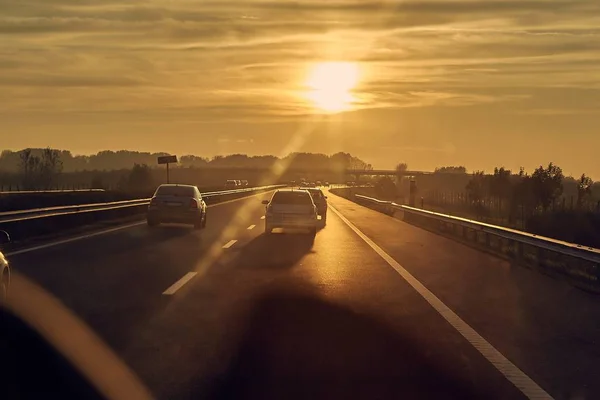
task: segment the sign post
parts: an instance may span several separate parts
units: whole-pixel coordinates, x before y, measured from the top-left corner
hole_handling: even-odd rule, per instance
[[[169,168],[169,164],[172,163],[177,163],[177,156],[160,156],[162,157],[158,157],[158,163],[159,165],[166,164],[167,176],[167,183],[170,183]]]

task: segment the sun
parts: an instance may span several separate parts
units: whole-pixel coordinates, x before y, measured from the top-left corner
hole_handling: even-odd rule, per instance
[[[306,84],[310,89],[307,98],[313,102],[316,107],[324,111],[332,113],[344,111],[350,109],[354,98],[352,91],[358,82],[359,76],[358,66],[354,63],[348,62],[324,62],[315,65],[311,70],[307,79]]]

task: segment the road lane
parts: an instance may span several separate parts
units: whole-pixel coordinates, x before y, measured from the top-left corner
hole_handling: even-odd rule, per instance
[[[222,255],[202,277],[186,284],[166,307],[149,319],[129,347],[120,353],[159,398],[306,398],[306,387],[311,387],[310,398],[397,398],[422,391],[436,397],[455,398],[522,398],[519,392],[455,331],[430,308],[428,304],[364,243],[336,217],[332,215],[326,228],[320,230],[314,240],[307,234],[275,234],[267,236],[257,228]],[[229,392],[233,386],[248,392]]]
[[[506,261],[359,205],[332,194],[328,199],[340,212],[389,254],[496,348],[555,398],[595,398],[600,391],[596,370],[600,360],[598,341],[600,334],[600,304],[597,296],[586,293],[564,282],[518,266],[512,266]]]
[[[152,229],[136,227],[78,242],[15,256],[13,266],[52,292],[87,323],[128,363],[159,398],[222,397],[244,397],[229,389],[269,390],[262,398],[383,398],[412,397],[421,391],[437,398],[523,398],[522,394],[484,358],[363,241],[333,213],[313,241],[308,234],[264,234],[262,199],[271,196],[267,194],[211,208],[207,230],[197,232],[186,227],[168,226]],[[401,238],[420,247],[396,243],[403,251],[389,251],[389,235],[397,240],[399,222],[331,195],[330,201],[383,247],[479,332],[481,319],[499,330],[498,323],[476,312],[464,314],[465,307],[455,296],[468,285],[459,278],[468,279],[469,266],[457,277],[439,257],[461,257],[463,263],[477,262],[479,274],[487,277],[482,259],[494,267],[494,259],[438,237],[422,236],[421,230],[409,226]],[[182,279],[186,281],[167,297],[161,294]],[[534,378],[537,365],[526,371]],[[236,244],[227,249],[221,248],[234,239]],[[468,294],[470,301],[478,301],[477,294]],[[275,377],[281,384],[266,386]]]
[[[142,224],[103,235],[27,253],[17,254],[10,258],[12,268],[38,283],[58,298],[85,321],[117,350],[127,347],[128,343],[135,340],[136,333],[143,327],[143,323],[157,313],[169,303],[161,294],[170,286],[189,272],[208,268],[218,257],[222,245],[233,238],[245,238],[249,231],[245,230],[249,221],[259,220],[265,208],[259,203],[267,194],[213,206],[209,210],[207,228],[198,232],[187,226],[163,225],[151,229]]]

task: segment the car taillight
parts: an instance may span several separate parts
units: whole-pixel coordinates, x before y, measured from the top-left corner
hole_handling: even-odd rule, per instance
[[[198,203],[196,199],[191,199],[190,204],[190,208],[193,209],[198,209]]]

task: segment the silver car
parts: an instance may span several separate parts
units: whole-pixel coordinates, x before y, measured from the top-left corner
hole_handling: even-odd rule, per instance
[[[267,205],[265,219],[265,233],[270,234],[274,228],[296,228],[307,229],[312,236],[316,235],[317,229],[317,209],[309,192],[305,190],[282,189],[275,192],[270,200],[262,201]]]
[[[207,217],[206,213],[207,207],[197,187],[190,185],[165,184],[158,187],[149,205],[147,215],[147,220],[148,226],[153,227],[161,223],[180,223],[193,225],[197,230],[206,227]]]

